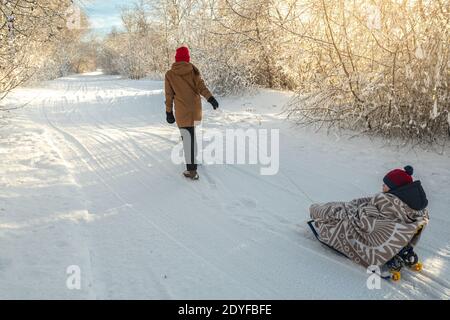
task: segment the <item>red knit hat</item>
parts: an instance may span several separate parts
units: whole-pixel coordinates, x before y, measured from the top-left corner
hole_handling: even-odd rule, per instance
[[[413,183],[413,179],[412,177],[413,171],[413,167],[409,166],[405,166],[404,170],[400,169],[396,169],[391,171],[384,177],[383,182],[392,190],[397,189],[395,188],[401,187],[408,184]]]
[[[190,62],[190,56],[189,49],[186,47],[181,47],[176,50],[176,54],[175,58],[176,62],[180,62],[182,61],[186,62]]]

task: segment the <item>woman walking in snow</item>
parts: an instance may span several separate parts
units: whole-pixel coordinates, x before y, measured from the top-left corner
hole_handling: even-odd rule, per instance
[[[183,46],[176,50],[175,62],[165,76],[165,89],[166,119],[169,124],[176,122],[180,130],[183,142],[183,146],[187,170],[183,172],[184,177],[196,180],[199,178],[197,171],[196,157],[197,153],[197,145],[195,137],[195,125],[202,120],[202,112],[201,95],[216,109],[220,106],[206,86],[201,76],[199,71],[190,61],[189,49]],[[172,108],[175,107],[175,116]]]

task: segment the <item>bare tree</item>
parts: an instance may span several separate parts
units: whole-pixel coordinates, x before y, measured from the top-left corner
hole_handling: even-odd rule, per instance
[[[82,27],[72,28],[68,23],[68,9],[74,5],[71,0],[0,0],[0,101],[12,90],[33,77],[49,77],[58,76],[67,65],[63,51],[81,39],[83,31]],[[86,19],[80,10],[79,24],[86,24]]]

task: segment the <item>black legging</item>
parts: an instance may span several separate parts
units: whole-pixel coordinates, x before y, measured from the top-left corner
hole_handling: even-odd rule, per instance
[[[183,142],[183,146],[186,164],[187,170],[192,171],[197,170],[197,165],[195,162],[197,154],[197,147],[195,135],[195,128],[193,127],[182,127],[184,128],[180,128],[181,135]]]

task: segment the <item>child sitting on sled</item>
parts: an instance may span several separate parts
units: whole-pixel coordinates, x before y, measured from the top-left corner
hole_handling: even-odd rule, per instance
[[[428,201],[420,181],[414,181],[412,177],[413,169],[410,165],[402,169],[391,170],[384,178],[383,192],[371,197],[357,199],[347,203],[343,202],[332,202],[324,204],[313,204],[310,208],[310,215],[313,220],[309,223],[319,241],[341,253],[355,262],[365,267],[373,266],[384,267],[389,264],[390,270],[399,270],[404,265],[418,269],[422,268],[418,261],[417,255],[413,252],[413,248],[419,240],[421,232],[428,222],[429,217],[427,209]]]

